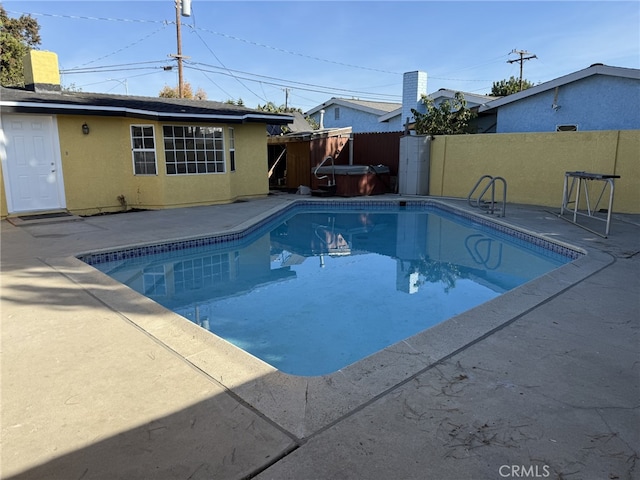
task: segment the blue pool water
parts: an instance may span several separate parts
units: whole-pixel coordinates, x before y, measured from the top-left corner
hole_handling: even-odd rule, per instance
[[[104,257],[89,262],[105,273],[286,373],[307,376],[331,373],[497,296],[572,260],[569,256],[530,243],[505,233],[435,208],[380,207],[368,209],[301,207],[290,211],[245,237],[228,242],[126,258]]]

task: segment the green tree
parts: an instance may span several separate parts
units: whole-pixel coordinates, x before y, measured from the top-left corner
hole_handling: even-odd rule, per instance
[[[264,105],[257,104],[256,110],[265,111],[271,113],[290,113],[297,112],[302,113],[302,110],[299,108],[289,107],[285,107],[285,105],[276,106],[274,103],[269,101]]]
[[[421,113],[414,109],[411,110],[415,119],[415,130],[417,134],[448,135],[471,133],[469,124],[471,120],[475,118],[477,114],[466,107],[466,101],[462,92],[456,92],[453,99],[444,101],[435,107],[433,100],[426,95],[422,95],[421,102],[426,106],[426,113]]]
[[[42,42],[39,33],[40,26],[35,19],[28,15],[23,15],[16,19],[8,17],[4,7],[0,4],[0,84],[3,86],[24,86],[23,59],[30,49],[34,49]]]
[[[497,82],[493,82],[491,92],[491,96],[505,96],[530,88],[534,84],[525,79],[522,80],[522,90],[520,87],[520,80],[512,76],[507,80],[501,80]]]

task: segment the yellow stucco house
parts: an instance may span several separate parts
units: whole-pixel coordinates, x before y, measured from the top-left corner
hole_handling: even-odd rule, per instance
[[[0,217],[60,211],[84,215],[134,208],[157,209],[233,202],[239,199],[268,195],[267,125],[285,125],[293,121],[292,116],[269,113],[234,105],[209,101],[127,96],[61,91],[57,58],[54,53],[34,50],[25,58],[25,89],[0,88],[1,135],[0,144],[2,194],[0,200]]]

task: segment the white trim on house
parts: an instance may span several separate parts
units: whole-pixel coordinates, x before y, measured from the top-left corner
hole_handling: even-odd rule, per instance
[[[218,120],[223,122],[231,120],[242,121],[250,119],[255,120],[263,120],[268,124],[270,120],[283,121],[283,115],[278,116],[250,113],[240,115],[226,114],[203,114],[189,113],[167,112],[161,112],[153,110],[147,110],[133,109],[125,107],[119,107],[84,105],[79,105],[64,103],[20,102],[22,101],[0,101],[0,107],[18,107],[56,110],[58,112],[66,110],[91,111],[100,112],[113,112],[123,114],[123,116],[130,115],[137,116],[141,115],[146,116],[155,116],[159,118],[176,118]],[[21,112],[10,112],[13,113],[23,113]],[[289,120],[293,121],[293,116]]]

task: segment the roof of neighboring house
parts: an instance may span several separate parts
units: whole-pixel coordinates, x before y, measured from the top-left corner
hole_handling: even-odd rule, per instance
[[[329,106],[334,105],[347,107],[378,115],[381,115],[397,109],[401,107],[401,103],[381,102],[332,97],[331,99],[321,104],[306,112],[306,115],[312,115]]]
[[[270,113],[235,105],[220,102],[169,98],[114,95],[79,92],[36,92],[23,89],[0,87],[0,105],[4,113],[76,114],[81,115],[120,116],[165,121],[179,121],[202,122],[219,121],[229,123],[263,123],[279,125],[285,125],[294,121],[292,115]]]
[[[288,131],[293,133],[300,132],[304,132],[312,130],[312,127],[302,113],[295,111],[288,114],[293,117],[293,121],[285,126],[288,127]],[[283,134],[283,125],[273,125],[271,124],[267,126],[267,131],[269,135],[279,135]]]
[[[440,98],[451,99],[455,98],[455,94],[459,92],[463,94],[465,100],[469,103],[477,104],[481,105],[491,101],[503,98],[498,96],[483,95],[460,91],[443,88],[428,95],[434,101]]]
[[[465,92],[459,92],[463,94],[466,101],[475,105],[481,105],[500,98],[500,97],[485,95],[481,95]],[[428,95],[428,97],[435,102],[439,99],[453,99],[459,90],[454,90],[442,88]],[[388,121],[402,113],[401,105],[400,107],[381,116],[377,119],[381,122]]]
[[[529,88],[517,93],[505,96],[489,102],[479,108],[479,112],[483,112],[494,109],[501,106],[518,101],[549,90],[595,75],[600,75],[636,79],[640,80],[640,70],[638,69],[608,66],[601,64],[594,64],[589,67],[538,85]]]

